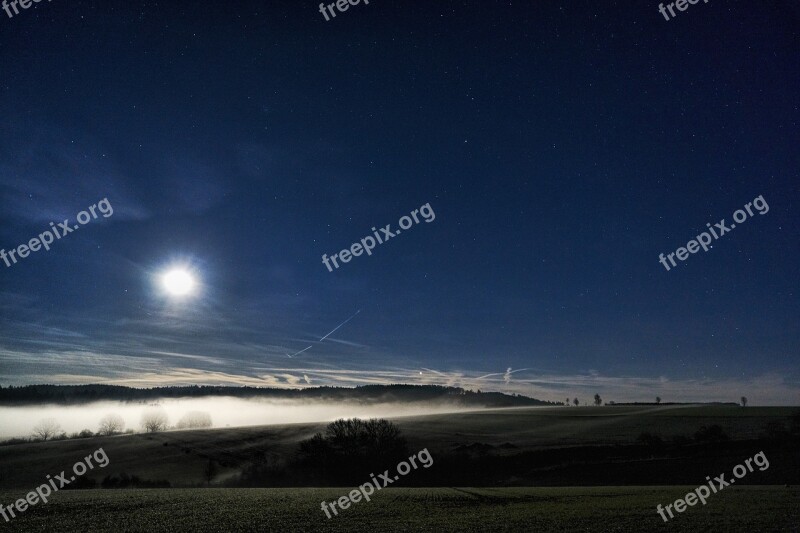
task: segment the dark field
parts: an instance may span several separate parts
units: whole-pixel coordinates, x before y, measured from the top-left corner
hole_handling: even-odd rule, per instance
[[[99,482],[104,476],[125,473],[146,480],[168,480],[172,489],[61,490],[46,505],[35,505],[5,526],[12,531],[371,531],[797,531],[800,524],[800,466],[795,441],[767,438],[765,427],[790,424],[796,408],[741,408],[728,406],[533,408],[482,411],[392,419],[407,437],[410,451],[428,448],[434,460],[429,469],[417,469],[396,484],[375,494],[371,502],[361,501],[328,520],[320,507],[321,500],[331,501],[351,491],[354,485],[335,483],[342,488],[296,488],[299,478],[290,461],[300,441],[323,429],[324,423],[168,432],[0,446],[0,503],[8,505],[43,482],[46,474],[58,474],[101,446],[111,462],[87,475]],[[704,476],[729,475],[733,467],[763,450],[770,467],[749,472],[738,484],[711,496],[705,506],[695,505],[665,524],[656,512],[656,504],[668,505],[706,481]],[[262,480],[267,488],[232,488],[243,468],[259,462],[284,465]],[[718,424],[726,434],[726,441],[699,443],[690,439],[700,427]],[[204,488],[203,468],[211,460],[220,466],[209,488]],[[662,436],[663,444],[646,447],[638,438],[644,431]],[[367,482],[369,472],[358,472],[357,483]]]
[[[763,449],[775,466],[750,478],[749,483],[770,484],[796,483],[800,472],[800,462],[792,444],[768,448],[758,439],[769,423],[786,423],[797,408],[708,406],[653,406],[649,407],[551,407],[487,410],[452,414],[394,418],[413,451],[428,448],[439,466],[427,470],[428,481],[417,478],[417,483],[442,486],[537,485],[625,485],[692,484],[710,474],[725,471]],[[28,489],[42,482],[43,475],[63,470],[102,445],[111,462],[96,478],[125,471],[144,479],[169,481],[173,487],[191,487],[203,482],[202,469],[210,458],[220,466],[214,483],[224,483],[250,463],[268,461],[279,463],[293,457],[299,442],[324,429],[325,423],[166,432],[0,446],[0,488]],[[634,446],[643,431],[661,435],[667,442],[678,436],[691,437],[701,426],[720,425],[732,441],[723,446],[690,447],[676,451],[646,449]],[[451,461],[452,468],[462,475],[441,477],[445,459],[460,451],[473,465],[466,469]],[[281,484],[292,484],[291,474]]]
[[[656,505],[673,501],[695,487],[598,487],[594,488],[451,488],[388,489],[375,495],[371,502],[360,502],[330,519],[320,510],[320,501],[336,499],[350,489],[163,489],[120,491],[83,491],[61,492],[45,506],[26,511],[9,529],[15,531],[100,531],[163,532],[186,531],[453,531],[571,531],[637,532],[668,531],[681,532],[722,531],[739,532],[796,531],[800,522],[800,490],[780,487],[739,487],[727,489],[710,499],[705,507],[692,507],[666,525],[654,510]],[[14,493],[0,493],[3,502],[16,497]]]

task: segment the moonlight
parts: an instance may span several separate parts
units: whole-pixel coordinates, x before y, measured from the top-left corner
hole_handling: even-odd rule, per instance
[[[161,280],[164,290],[169,294],[173,296],[185,296],[189,295],[194,291],[196,284],[194,276],[188,271],[182,268],[176,268],[170,270],[163,274]]]

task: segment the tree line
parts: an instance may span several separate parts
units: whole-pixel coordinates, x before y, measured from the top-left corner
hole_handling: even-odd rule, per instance
[[[466,406],[503,407],[554,405],[559,403],[544,401],[516,394],[511,395],[498,392],[485,392],[469,390],[463,388],[432,385],[366,385],[353,388],[324,386],[295,389],[262,388],[258,387],[202,386],[161,387],[142,389],[111,385],[46,385],[35,385],[0,387],[0,405],[59,404],[80,404],[106,400],[126,402],[146,402],[161,399],[221,396],[241,398],[266,398],[316,400],[321,401],[398,402],[422,402],[443,401]]]
[[[605,403],[605,405],[614,405],[618,406],[627,405],[652,405],[650,402],[633,402],[619,403],[612,401]],[[571,403],[575,406],[579,406],[581,401],[576,397],[572,401],[567,397],[563,405],[569,406]],[[604,404],[599,394],[595,394],[593,400],[596,407]],[[740,403],[742,407],[747,407],[748,400],[744,395],[740,399]],[[662,400],[660,396],[656,396],[654,405],[661,405]],[[737,405],[733,402],[723,402],[724,405]],[[665,405],[676,405],[677,403],[673,402]],[[715,404],[720,402],[711,402]]]

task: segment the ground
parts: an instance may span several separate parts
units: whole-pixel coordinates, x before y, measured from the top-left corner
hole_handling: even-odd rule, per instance
[[[361,501],[328,520],[320,506],[321,500],[331,501],[347,493],[351,488],[298,489],[174,489],[83,491],[60,492],[44,506],[37,505],[13,520],[9,531],[155,532],[203,531],[373,531],[458,532],[469,531],[650,532],[659,531],[680,532],[721,531],[730,532],[797,531],[800,524],[800,489],[780,487],[731,487],[713,496],[705,506],[694,506],[665,524],[656,511],[656,505],[670,503],[695,487],[614,487],[564,488],[388,488],[376,494],[370,502]],[[0,497],[4,503],[16,497],[16,493],[2,492]]]
[[[0,502],[6,507],[45,481],[45,476],[61,472],[102,446],[110,459],[107,467],[89,474],[97,480],[123,471],[147,480],[169,479],[174,489],[61,490],[48,503],[33,506],[4,526],[8,531],[113,532],[254,531],[449,531],[688,532],[711,531],[737,532],[800,531],[800,489],[775,482],[766,475],[797,479],[799,466],[793,447],[781,455],[769,450],[770,469],[748,475],[747,482],[774,484],[729,487],[711,496],[705,506],[693,506],[665,524],[655,509],[680,499],[702,482],[705,474],[729,473],[732,467],[760,450],[758,436],[769,421],[785,421],[796,408],[741,408],[730,406],[643,406],[637,407],[535,408],[492,410],[393,419],[408,438],[411,451],[429,448],[434,459],[457,447],[481,442],[500,454],[560,450],[570,457],[582,446],[632,444],[642,432],[655,432],[668,439],[678,435],[690,436],[702,425],[718,424],[742,447],[731,444],[725,457],[721,449],[689,460],[670,459],[642,460],[635,457],[596,464],[580,461],[560,471],[550,464],[540,465],[529,477],[543,479],[549,470],[552,485],[570,485],[560,472],[585,480],[587,485],[601,485],[601,472],[661,471],[661,486],[574,486],[422,488],[388,487],[374,494],[371,502],[362,501],[328,519],[319,504],[347,494],[352,488],[219,488],[220,484],[238,472],[237,465],[260,453],[265,457],[285,457],[295,452],[298,442],[323,428],[325,423],[167,432],[0,446]],[[213,488],[200,488],[203,469],[210,457],[221,464]],[[668,480],[674,471],[689,482]],[[697,474],[685,469],[694,464]]]

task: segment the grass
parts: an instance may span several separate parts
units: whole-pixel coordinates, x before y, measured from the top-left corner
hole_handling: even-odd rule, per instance
[[[350,492],[350,488],[228,489],[179,488],[175,489],[59,491],[47,504],[32,507],[4,527],[11,531],[173,532],[186,531],[415,531],[440,533],[452,531],[687,532],[717,531],[746,532],[776,531],[797,532],[800,527],[800,489],[771,485],[730,487],[710,497],[706,506],[694,506],[664,524],[655,507],[672,503],[696,487],[667,485],[656,487],[387,488],[374,495],[371,502],[360,501],[329,520],[320,508],[321,501],[333,501]],[[701,425],[720,424],[733,439],[755,438],[768,421],[783,420],[796,409],[780,408],[738,408],[726,406],[641,406],[635,407],[524,408],[396,418],[413,451],[428,447],[432,454],[477,442],[495,445],[512,442],[515,452],[578,445],[632,443],[642,431],[658,432],[665,437],[693,434]],[[291,456],[299,441],[324,427],[323,423],[167,432],[151,435],[129,435],[0,447],[0,503],[7,506],[44,481],[44,475],[59,473],[102,445],[111,464],[90,474],[95,480],[124,471],[144,479],[166,479],[177,485],[192,486],[202,482],[202,471],[210,456],[222,465],[216,484],[238,471],[236,467],[260,453],[269,458]],[[703,473],[729,472],[735,463],[753,454],[755,450],[731,458],[698,458]],[[768,472],[791,472],[797,463],[789,460],[784,457],[768,455],[774,464]],[[644,463],[593,465],[595,469],[645,468]],[[577,464],[573,469],[591,478],[590,466]]]
[[[391,418],[399,425],[413,450],[428,448],[435,457],[441,451],[450,451],[456,446],[480,442],[497,446],[509,442],[516,446],[514,453],[530,450],[568,446],[633,443],[641,432],[654,432],[666,437],[677,435],[691,436],[703,425],[720,424],[733,439],[756,438],[767,422],[786,420],[797,408],[765,407],[700,406],[548,407],[486,410],[435,415]],[[152,435],[141,434],[6,446],[0,446],[0,489],[23,488],[40,484],[43,476],[71,468],[72,464],[102,446],[112,462],[106,469],[89,474],[99,480],[106,475],[126,472],[144,479],[166,479],[176,486],[193,486],[203,481],[202,472],[210,456],[221,465],[217,482],[238,473],[237,466],[250,461],[255,453],[264,453],[273,458],[288,458],[296,451],[298,442],[323,429],[326,423],[317,423],[164,432]]]
[[[592,488],[388,488],[375,494],[371,502],[361,501],[328,520],[320,507],[320,501],[331,501],[347,493],[350,488],[300,489],[182,489],[61,491],[48,504],[35,506],[13,520],[13,531],[123,531],[130,532],[223,531],[415,531],[440,533],[450,531],[593,531],[616,532],[660,531],[683,532],[720,531],[738,532],[773,531],[797,531],[800,520],[800,489],[779,487],[730,487],[709,498],[707,505],[691,507],[665,525],[655,510],[657,504],[667,504],[684,495],[695,487],[596,487]],[[9,503],[23,494],[5,491],[0,496],[0,502]]]

